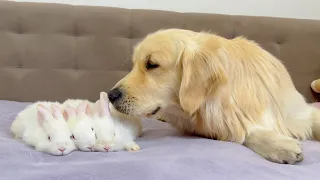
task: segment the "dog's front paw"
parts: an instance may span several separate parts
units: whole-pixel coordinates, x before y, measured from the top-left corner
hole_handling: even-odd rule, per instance
[[[284,164],[294,164],[294,163],[302,161],[303,159],[302,149],[299,141],[295,139],[287,138],[283,138],[276,140],[276,141],[274,145],[270,145],[270,148],[266,148],[267,152],[264,153],[265,158],[273,162]],[[266,146],[268,146],[267,143]]]
[[[302,150],[300,142],[298,140],[282,135],[270,130],[260,128],[252,131],[250,135],[246,137],[244,144],[246,146],[260,155],[266,159],[276,163],[287,164],[293,164],[303,160]]]

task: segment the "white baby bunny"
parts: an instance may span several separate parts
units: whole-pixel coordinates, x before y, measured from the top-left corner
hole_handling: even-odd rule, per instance
[[[30,105],[18,114],[16,118],[13,122],[11,128],[12,133],[14,134],[16,138],[20,138],[27,144],[33,146],[36,150],[49,153],[53,155],[64,155],[68,154],[76,149],[76,147],[70,137],[71,134],[68,128],[68,126],[62,115],[62,110],[59,103],[55,102],[37,102]]]
[[[64,108],[65,112],[65,119],[67,120],[69,127],[70,132],[71,131],[72,135],[72,139],[76,146],[82,151],[93,151],[93,148],[95,144],[95,134],[92,122],[90,101],[84,100],[77,100],[69,99],[63,103]]]
[[[136,117],[127,116],[117,111],[113,108],[109,102],[107,94],[104,92],[100,92],[100,99],[95,103],[96,113],[94,116],[93,121],[94,126],[96,135],[96,143],[94,147],[95,151],[102,151],[100,152],[109,151],[107,152],[113,151],[117,151],[125,149],[128,151],[137,151],[141,148],[134,141],[137,137],[141,135],[142,128],[140,119]]]

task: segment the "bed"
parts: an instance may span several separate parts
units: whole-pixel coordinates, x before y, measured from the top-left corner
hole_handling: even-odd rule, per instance
[[[77,151],[65,156],[54,156],[44,153],[36,151],[17,140],[13,139],[9,129],[11,123],[19,111],[30,103],[25,103],[10,101],[0,101],[0,158],[1,180],[42,180],[46,179],[55,180],[67,180],[86,179],[105,180],[109,179],[128,180],[136,179],[143,180],[153,180],[202,179],[239,179],[254,180],[258,178],[261,180],[279,179],[284,180],[303,179],[314,180],[319,179],[318,172],[320,165],[320,143],[309,141],[303,143],[305,159],[300,163],[296,165],[283,165],[270,162],[262,158],[252,151],[240,145],[195,137],[189,137],[183,136],[178,133],[166,123],[151,119],[144,119],[143,122],[144,127],[143,132],[143,136],[139,138],[137,142],[141,147],[141,151],[135,152],[124,152],[126,151],[104,153],[102,152],[83,152]]]
[[[304,161],[296,165],[283,165],[270,162],[262,158],[252,151],[243,146],[232,143],[216,141],[197,137],[189,137],[183,136],[178,133],[166,123],[151,119],[144,119],[143,122],[144,127],[143,132],[143,136],[139,138],[137,142],[141,147],[141,151],[135,152],[124,152],[126,151],[104,153],[102,152],[83,152],[77,151],[65,156],[54,156],[44,153],[36,151],[17,140],[13,139],[9,129],[11,123],[19,111],[30,103],[24,103],[12,101],[0,101],[0,158],[1,180],[42,180],[46,179],[55,180],[72,180],[83,179],[106,180],[110,179],[127,180],[137,179],[142,180],[153,180],[204,179],[217,179],[221,180],[226,179],[264,180],[277,179],[285,180],[302,179],[314,180],[319,179],[318,172],[320,165],[320,143],[308,141],[303,143],[304,153],[305,157]]]

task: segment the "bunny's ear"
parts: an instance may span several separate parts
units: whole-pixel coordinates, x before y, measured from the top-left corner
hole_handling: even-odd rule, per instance
[[[64,119],[63,115],[62,114],[62,109],[59,105],[55,104],[52,104],[51,106],[52,110],[52,114],[55,119]]]
[[[47,109],[44,105],[40,104],[38,104],[36,108],[37,108],[37,111],[38,121],[42,126],[43,122],[53,117],[52,116],[52,115],[49,109]]]
[[[91,115],[92,115],[93,111],[92,113],[92,109],[90,105],[88,103],[86,107],[86,112],[85,112],[88,116]]]
[[[70,120],[68,119],[75,118],[76,117],[76,113],[75,109],[68,105],[67,105],[64,111],[63,115],[65,120]]]
[[[76,110],[78,115],[85,114],[89,115],[91,112],[90,108],[87,102],[83,101],[84,102],[81,102],[77,108],[77,110]]]
[[[100,109],[99,107],[101,115],[102,116],[106,116],[111,117],[109,105],[109,101],[107,93],[103,92],[101,92],[100,95]]]
[[[95,110],[92,111],[92,115],[99,115],[100,113],[100,100],[97,100],[94,104],[94,108],[93,109]]]

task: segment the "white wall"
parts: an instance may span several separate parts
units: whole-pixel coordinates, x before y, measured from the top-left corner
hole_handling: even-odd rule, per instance
[[[137,9],[151,9],[168,10],[182,12],[192,12],[215,13],[226,14],[241,15],[264,16],[284,17],[308,19],[320,19],[320,0],[14,0],[17,1],[50,2],[80,5],[107,6]]]

